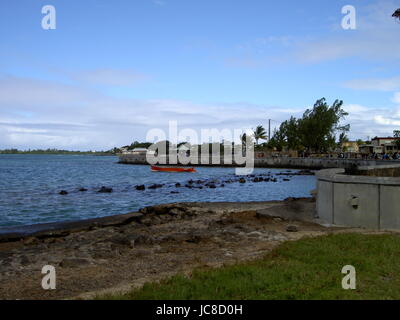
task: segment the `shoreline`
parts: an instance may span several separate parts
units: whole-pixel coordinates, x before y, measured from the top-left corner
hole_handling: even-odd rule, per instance
[[[280,201],[237,203],[200,203],[178,203],[146,207],[139,212],[105,219],[94,219],[45,231],[44,229],[32,236],[27,233],[15,235],[7,241],[0,242],[0,299],[91,299],[100,293],[126,291],[150,281],[158,280],[179,273],[191,272],[194,268],[213,267],[254,259],[263,255],[284,241],[297,239],[302,236],[319,235],[334,229],[321,226],[314,222],[315,202],[313,198],[291,199]],[[53,265],[57,273],[57,290],[43,290],[41,286],[42,268],[46,265]]]
[[[320,224],[315,216],[315,198],[289,198],[283,201],[245,202],[195,202],[175,203],[145,207],[139,212],[98,219],[92,219],[67,225],[55,224],[49,231],[44,229],[34,235],[29,236],[25,233],[23,238],[17,239],[16,235],[9,241],[0,242],[0,299],[92,299],[102,294],[123,293],[142,286],[147,282],[157,281],[178,274],[191,274],[195,269],[214,268],[257,259],[264,256],[283,242],[298,240],[304,237],[315,237],[340,232],[367,232],[369,231],[334,226],[328,227]],[[57,290],[43,290],[41,286],[43,275],[41,271],[44,265],[54,266],[57,276]]]
[[[34,224],[20,226],[0,227],[0,243],[21,241],[27,238],[34,237],[40,239],[63,237],[71,233],[89,231],[95,228],[117,227],[134,222],[139,222],[144,216],[144,212],[151,210],[158,207],[178,207],[182,206],[191,207],[225,208],[228,210],[236,210],[261,208],[272,203],[282,203],[288,200],[283,200],[260,201],[238,202],[174,202],[145,207],[135,212],[87,219]],[[298,199],[313,199],[312,197]],[[291,200],[296,198],[287,198]]]
[[[178,193],[182,190],[197,189],[212,189],[225,187],[225,184],[240,184],[248,182],[255,183],[273,183],[286,181],[290,181],[293,176],[314,176],[316,172],[309,170],[300,170],[295,172],[288,170],[275,173],[268,172],[234,177],[228,176],[224,176],[217,179],[208,177],[202,179],[196,176],[189,178],[185,181],[177,180],[167,183],[162,184],[150,182],[143,184],[133,184],[131,187],[132,191],[135,190],[142,192],[146,189],[170,188],[170,193]],[[127,219],[133,219],[135,215],[131,216],[132,212],[138,215],[137,212],[132,211],[127,213],[122,214],[115,212],[117,214],[108,213],[108,215],[92,218],[86,218],[71,220],[67,220],[44,222],[32,224],[32,223],[20,225],[8,226],[0,226],[0,242],[8,241],[13,239],[17,240],[23,237],[36,235],[44,237],[46,232],[52,232],[55,234],[61,234],[69,229],[74,229],[78,230],[104,224],[105,225],[120,224]],[[67,189],[56,192],[62,196],[66,196],[60,192],[65,192],[66,195],[73,192],[77,192],[78,186],[74,191]],[[199,202],[197,197],[193,201],[181,200],[182,203]],[[165,205],[173,202],[167,202],[174,199],[164,199],[167,201],[158,205]],[[254,201],[249,202],[260,202],[273,201],[273,199],[268,200]],[[104,189],[113,192],[113,188],[104,187]],[[236,201],[233,203],[245,203],[249,201]],[[93,191],[102,192],[100,187]],[[228,203],[232,203],[230,200],[221,202]],[[141,207],[132,209],[140,211]],[[285,197],[291,196],[289,192]],[[214,202],[212,200],[203,202]]]

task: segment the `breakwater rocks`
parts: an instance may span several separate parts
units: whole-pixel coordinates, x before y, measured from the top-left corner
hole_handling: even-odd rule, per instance
[[[317,170],[329,168],[346,168],[352,165],[362,166],[381,165],[394,164],[398,162],[397,160],[374,160],[352,159],[347,159],[328,157],[322,158],[312,157],[308,158],[288,157],[283,156],[281,157],[269,157],[264,154],[264,156],[257,154],[254,160],[254,167],[259,168],[272,168],[305,169]],[[119,154],[119,163],[124,164],[149,165],[146,160],[146,156],[131,154]],[[201,158],[198,159],[197,164],[193,164],[193,166],[214,166],[237,167],[237,164],[224,164],[224,156],[216,156],[214,155],[208,159],[208,164],[203,163]],[[168,158],[161,158],[161,163],[166,164],[169,163]]]
[[[179,188],[198,189],[208,188],[213,189],[221,187],[222,188],[228,184],[237,183],[243,184],[246,183],[252,183],[269,182],[273,183],[281,181],[288,182],[293,176],[306,175],[314,175],[315,171],[307,170],[288,170],[276,173],[269,172],[257,174],[253,174],[244,176],[238,176],[234,174],[216,179],[190,179],[183,183],[177,182],[166,184],[151,183],[147,185],[143,184],[132,186],[131,190],[143,191],[147,189],[153,190],[165,187],[172,188],[171,193],[179,193]],[[110,187],[103,186],[99,189],[93,189],[98,193],[112,193],[114,190]],[[67,195],[75,190],[68,191],[66,190],[62,190],[58,193],[61,195]],[[88,191],[88,189],[82,187],[78,189],[79,192]]]
[[[133,285],[189,270],[195,267],[214,266],[255,258],[265,253],[282,241],[329,230],[314,223],[315,201],[311,198],[281,201],[236,203],[179,203],[153,206],[144,208],[137,212],[118,216],[74,222],[42,225],[21,228],[17,230],[8,229],[0,234],[0,298],[19,299],[70,298],[88,292],[129,284],[129,288]],[[53,265],[57,272],[57,290],[43,290],[40,285],[42,276],[41,271],[43,265]]]

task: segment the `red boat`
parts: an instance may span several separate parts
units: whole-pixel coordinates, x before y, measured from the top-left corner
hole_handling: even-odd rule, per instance
[[[188,168],[170,167],[163,167],[151,166],[151,170],[155,172],[195,172],[197,171],[193,168]]]

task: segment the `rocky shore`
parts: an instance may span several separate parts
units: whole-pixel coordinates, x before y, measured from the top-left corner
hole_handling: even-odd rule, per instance
[[[15,229],[9,228],[0,232],[0,299],[48,299],[91,298],[102,292],[118,292],[142,285],[147,281],[152,281],[181,272],[189,272],[195,268],[209,268],[256,258],[264,254],[283,241],[297,239],[306,235],[319,235],[336,230],[318,225],[315,219],[315,198],[296,199],[291,198],[284,201],[235,203],[178,203],[147,207],[137,212],[117,216],[74,222],[39,225]],[[44,290],[41,286],[42,275],[41,270],[44,265],[52,265],[56,268],[57,282],[57,290]]]

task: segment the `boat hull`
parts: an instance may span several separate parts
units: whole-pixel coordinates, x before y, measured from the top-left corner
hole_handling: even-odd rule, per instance
[[[193,168],[188,168],[170,167],[163,167],[151,166],[151,171],[156,172],[195,172],[197,171]]]

